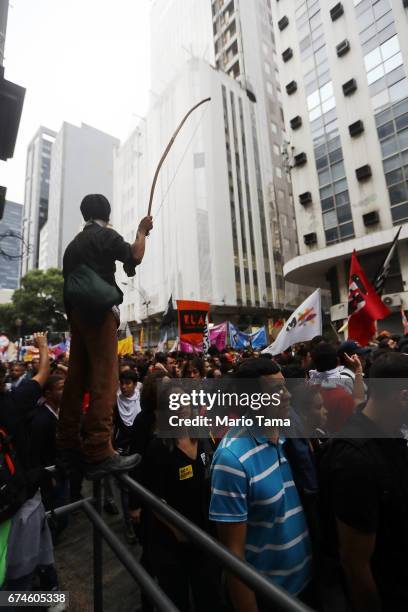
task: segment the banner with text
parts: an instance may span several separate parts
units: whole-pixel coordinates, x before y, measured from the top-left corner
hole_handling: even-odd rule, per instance
[[[202,343],[203,339],[203,332],[206,320],[207,313],[209,312],[210,304],[207,302],[203,302],[187,300],[177,300],[179,336],[181,342],[187,342],[196,347]]]

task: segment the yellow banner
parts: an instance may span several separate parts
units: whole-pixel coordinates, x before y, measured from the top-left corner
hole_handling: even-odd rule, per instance
[[[128,336],[128,337],[122,340],[118,341],[118,355],[121,356],[129,355],[133,353],[133,336]]]

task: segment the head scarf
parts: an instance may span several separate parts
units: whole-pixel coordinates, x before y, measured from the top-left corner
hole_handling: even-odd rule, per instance
[[[126,426],[132,426],[137,414],[141,411],[140,400],[139,382],[134,393],[131,397],[127,397],[122,394],[120,390],[118,391],[117,396],[117,404],[120,417],[123,422]]]

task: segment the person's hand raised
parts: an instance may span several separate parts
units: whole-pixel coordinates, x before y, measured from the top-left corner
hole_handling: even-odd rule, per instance
[[[361,362],[359,356],[356,354],[352,354],[354,355],[350,356],[346,353],[344,353],[344,359],[347,366],[347,367],[355,373],[362,373],[363,370]]]
[[[33,342],[34,346],[40,350],[45,347],[48,348],[48,343],[47,332],[37,332],[33,334]]]
[[[138,230],[143,233],[146,236],[148,236],[150,232],[153,227],[153,217],[151,216],[146,216],[140,221]]]

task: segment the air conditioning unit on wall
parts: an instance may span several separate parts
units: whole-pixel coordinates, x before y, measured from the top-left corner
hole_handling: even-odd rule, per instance
[[[401,305],[401,297],[400,293],[393,293],[391,294],[387,294],[383,296],[382,297],[382,301],[390,308],[396,307],[400,307]]]
[[[348,302],[342,302],[344,303],[339,303],[332,306],[331,305],[330,312],[330,317],[332,322],[333,322],[345,319],[348,317]]]

